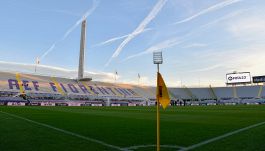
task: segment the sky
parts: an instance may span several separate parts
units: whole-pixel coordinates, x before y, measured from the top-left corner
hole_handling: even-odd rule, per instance
[[[86,75],[96,81],[114,82],[116,72],[118,73],[116,82],[146,85],[156,85],[156,67],[153,63],[153,51],[162,51],[164,63],[159,68],[167,85],[173,87],[188,86],[186,87],[224,86],[226,81],[225,75],[234,71],[243,72],[250,72],[252,76],[265,75],[265,0],[259,0],[142,0],[55,0],[22,0],[1,0],[0,8],[0,71],[8,71],[77,78],[77,72],[80,42],[81,23],[83,18],[87,18],[87,30],[85,67]],[[36,66],[36,58],[40,59],[40,64]]]

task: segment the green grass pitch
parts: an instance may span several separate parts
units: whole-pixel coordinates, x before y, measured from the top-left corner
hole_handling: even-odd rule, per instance
[[[0,151],[83,151],[112,150],[129,150],[144,151],[155,150],[156,136],[156,107],[39,107],[35,106],[27,107],[14,107],[0,106]],[[259,106],[204,106],[170,107],[165,110],[161,109],[161,149],[163,151],[180,150],[193,145],[233,132],[235,133],[204,144],[193,148],[193,150],[218,150],[222,151],[227,150],[265,150],[265,123],[265,106]],[[249,127],[241,131],[235,132],[245,127]],[[248,126],[259,124],[252,127]]]

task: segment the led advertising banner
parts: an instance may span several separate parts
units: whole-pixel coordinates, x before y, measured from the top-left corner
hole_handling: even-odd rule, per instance
[[[244,83],[250,83],[251,81],[251,79],[250,72],[242,72],[240,73],[232,73],[226,74],[226,76],[227,84],[231,84]]]
[[[265,83],[265,76],[256,76],[252,77],[253,84],[254,83]]]

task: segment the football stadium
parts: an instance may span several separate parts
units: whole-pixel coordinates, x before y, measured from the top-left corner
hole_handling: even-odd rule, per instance
[[[64,36],[59,42],[64,41],[76,26],[82,30],[78,35],[80,41],[78,55],[78,65],[74,77],[60,76],[47,73],[40,73],[41,62],[37,59],[36,63],[32,65],[34,71],[29,72],[22,69],[10,70],[0,70],[0,151],[7,151],[117,151],[149,151],[153,150],[162,151],[211,150],[230,151],[243,150],[252,151],[265,150],[265,92],[264,88],[265,78],[265,71],[255,72],[253,77],[251,72],[238,67],[233,69],[242,71],[226,70],[223,74],[222,85],[216,85],[190,86],[182,84],[171,86],[165,75],[162,64],[167,61],[167,56],[162,56],[163,48],[152,50],[148,57],[153,59],[151,63],[158,70],[151,74],[157,74],[156,82],[151,85],[139,84],[140,76],[138,72],[138,82],[130,83],[122,82],[117,80],[117,71],[112,75],[115,81],[100,80],[86,73],[87,59],[86,53],[87,45],[87,30],[89,23],[87,17],[100,5],[98,1],[93,1],[93,8],[86,13]],[[240,3],[242,0],[226,0],[215,4],[175,24],[180,24],[191,21],[202,15]],[[156,15],[164,5],[168,4],[170,0],[158,0],[148,16],[153,19],[146,19],[143,24],[154,19]],[[58,44],[55,44],[42,55],[42,60]],[[131,38],[143,30],[154,30],[144,28],[131,34]],[[55,12],[73,15],[68,12],[59,10]],[[206,47],[198,44],[195,47]],[[264,59],[261,64],[264,68]],[[170,41],[167,45],[173,45]],[[207,72],[205,69],[200,71]],[[111,62],[111,58],[107,65]]]

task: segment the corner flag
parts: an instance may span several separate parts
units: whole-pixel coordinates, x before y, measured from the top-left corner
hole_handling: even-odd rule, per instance
[[[169,94],[166,86],[162,77],[162,76],[158,71],[157,73],[157,96],[158,104],[159,102],[162,106],[164,110],[169,104],[170,102]]]

